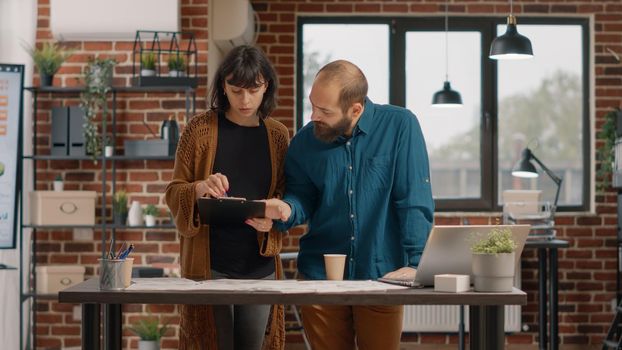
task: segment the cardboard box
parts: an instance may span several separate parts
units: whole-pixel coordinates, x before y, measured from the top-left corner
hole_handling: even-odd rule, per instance
[[[95,204],[97,195],[95,191],[34,191],[30,193],[31,209],[31,223],[34,225],[95,225]]]
[[[84,281],[85,267],[83,266],[69,265],[50,265],[46,266],[36,266],[36,285],[37,293],[42,294],[53,294]]]

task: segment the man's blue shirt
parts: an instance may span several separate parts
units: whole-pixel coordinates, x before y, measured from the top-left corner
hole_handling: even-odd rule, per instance
[[[432,196],[427,152],[420,126],[415,116],[407,109],[389,105],[377,105],[366,99],[364,111],[355,127],[351,138],[341,137],[333,143],[320,142],[313,134],[313,124],[309,123],[298,132],[291,142],[285,161],[286,193],[283,199],[292,207],[292,214],[287,222],[275,222],[276,227],[282,230],[308,222],[308,233],[301,237],[297,267],[306,279],[325,279],[323,254],[328,253],[346,254],[348,258],[344,278],[349,279],[375,279],[389,272],[405,266],[417,267],[433,222],[434,203]]]

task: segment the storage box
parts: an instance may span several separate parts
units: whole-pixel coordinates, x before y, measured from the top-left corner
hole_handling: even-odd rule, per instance
[[[34,191],[30,193],[31,206],[31,223],[34,225],[95,225],[95,213],[96,191]]]
[[[512,215],[521,214],[531,214],[539,212],[538,202],[540,201],[542,190],[503,190],[504,213]]]
[[[36,266],[36,285],[37,293],[42,294],[48,294],[57,293],[62,290],[84,281],[85,267],[83,266],[69,265],[50,265],[46,266]]]
[[[166,139],[151,139],[147,140],[124,140],[124,154],[127,156],[171,156],[175,155],[177,144]]]

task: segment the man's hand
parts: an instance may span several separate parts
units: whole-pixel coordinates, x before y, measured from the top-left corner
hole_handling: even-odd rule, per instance
[[[411,267],[403,267],[399,269],[388,273],[383,276],[383,277],[388,278],[406,280],[414,280],[415,278],[416,273],[416,269],[415,269]]]
[[[291,215],[291,207],[285,202],[276,198],[272,198],[265,201],[266,204],[265,217],[276,220],[287,221]]]

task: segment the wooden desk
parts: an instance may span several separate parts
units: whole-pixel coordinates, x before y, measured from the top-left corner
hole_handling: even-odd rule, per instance
[[[507,293],[483,293],[479,292],[453,293],[439,293],[430,288],[364,292],[332,293],[308,293],[286,294],[270,291],[208,291],[204,290],[182,291],[100,291],[97,278],[93,278],[60,292],[59,301],[63,303],[81,303],[83,308],[82,315],[82,349],[100,350],[99,338],[100,304],[106,304],[105,321],[106,333],[104,337],[104,349],[121,349],[121,311],[120,304],[204,304],[208,305],[229,304],[297,304],[382,305],[470,305],[470,349],[487,350],[504,348],[504,310],[503,305],[523,305],[527,303],[526,293],[517,289]]]

